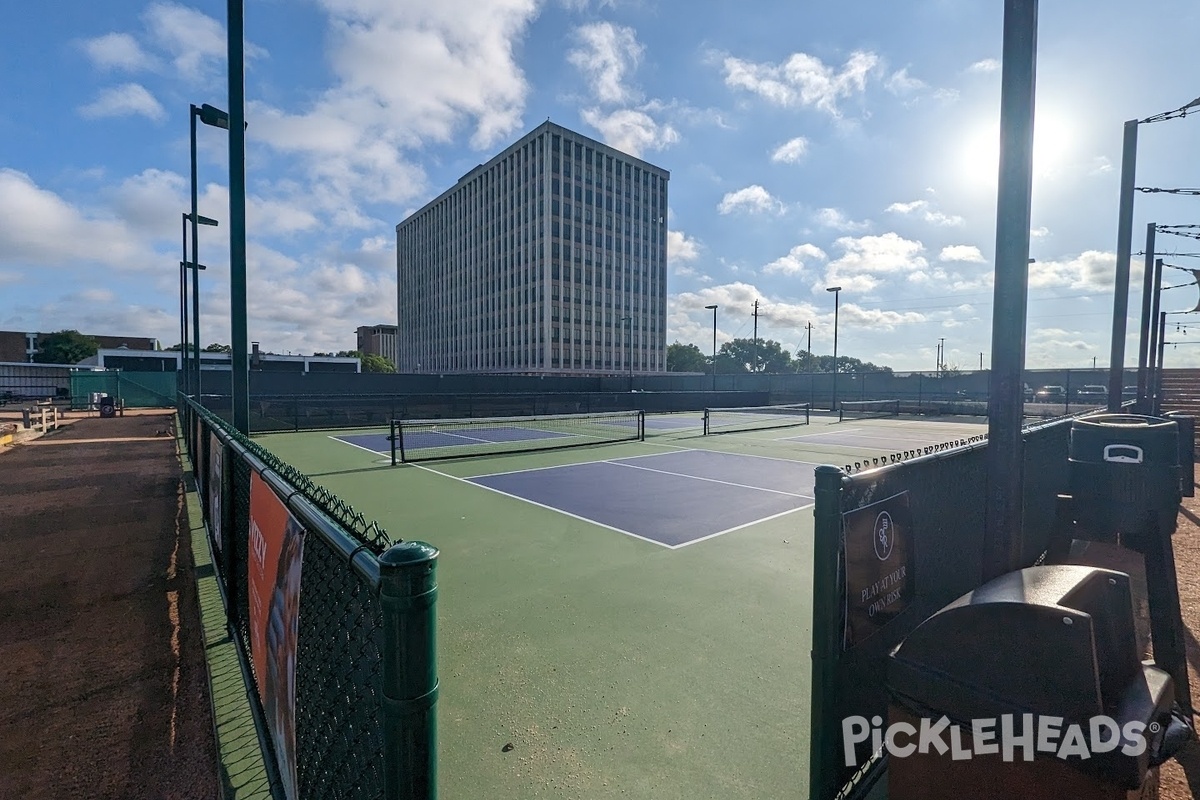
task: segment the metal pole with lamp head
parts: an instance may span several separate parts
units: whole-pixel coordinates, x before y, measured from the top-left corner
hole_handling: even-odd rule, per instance
[[[228,114],[207,104],[200,107],[190,105],[189,121],[190,145],[190,173],[191,207],[189,218],[192,224],[192,243],[191,264],[198,265],[198,225],[218,226],[216,220],[198,214],[197,151],[196,121],[198,117],[206,125],[227,129],[229,125]],[[192,301],[193,305],[193,345],[195,377],[191,387],[198,400],[201,393],[201,360],[200,353],[198,269],[193,269]]]
[[[833,377],[832,386],[831,411],[836,411],[837,391],[838,355],[838,320],[840,300],[840,292],[843,287],[837,286],[835,287],[828,287],[825,291],[834,293],[835,297],[835,318],[833,348]]]
[[[713,311],[713,346],[712,369],[712,388],[715,393],[716,390],[716,383],[715,379],[717,364],[717,351],[716,347],[717,335],[717,313],[718,305],[705,305],[705,309]]]

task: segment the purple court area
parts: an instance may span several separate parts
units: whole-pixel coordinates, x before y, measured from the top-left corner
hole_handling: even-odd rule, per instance
[[[480,476],[468,480],[473,483],[668,547],[676,548],[808,506],[812,501],[815,464],[702,450],[690,450]]]
[[[668,417],[655,417],[647,415],[645,418],[645,426],[646,430],[673,430],[689,428],[701,428],[703,423],[701,417],[682,417],[678,416]]]
[[[535,428],[512,427],[472,428],[468,432],[460,433],[437,431],[422,431],[405,433],[404,442],[406,448],[421,449],[480,444],[538,440],[571,437],[571,433],[547,431]],[[392,447],[387,433],[336,436],[332,438],[381,454],[390,455]]]

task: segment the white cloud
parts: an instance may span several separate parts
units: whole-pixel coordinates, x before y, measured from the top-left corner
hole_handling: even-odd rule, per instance
[[[1030,234],[1032,238],[1043,238],[1050,235],[1050,230],[1044,226],[1031,229]]]
[[[843,255],[827,264],[825,283],[842,285],[844,289],[856,291],[871,291],[881,283],[880,275],[909,274],[921,275],[929,265],[923,255],[924,247],[921,242],[904,239],[894,232],[889,232],[879,236],[841,237],[834,243],[843,250]]]
[[[784,205],[760,185],[755,184],[736,191],[725,194],[718,206],[719,213],[724,215],[742,209],[752,213],[781,213]]]
[[[1111,173],[1114,168],[1110,159],[1106,156],[1098,156],[1092,159],[1091,167],[1088,173],[1090,175],[1097,175]]]
[[[124,220],[86,213],[52,192],[38,187],[27,174],[0,167],[0,218],[6,222],[0,229],[0,265],[26,269],[32,265],[58,269],[85,268],[98,263],[119,270],[162,270],[162,261],[147,245],[144,232],[135,229]]]
[[[771,161],[779,163],[797,163],[807,154],[809,142],[806,138],[801,136],[793,138],[777,148],[771,155]]]
[[[368,229],[381,223],[361,211],[360,203],[379,202],[402,206],[416,201],[427,190],[424,172],[407,157],[406,151],[453,139],[468,126],[471,146],[485,151],[511,136],[522,125],[521,116],[529,86],[516,60],[516,48],[537,11],[536,0],[498,0],[484,5],[468,0],[416,0],[399,4],[372,0],[319,0],[319,7],[328,12],[330,31],[327,57],[335,82],[306,108],[286,110],[259,103],[250,105],[253,135],[276,151],[300,159],[295,172],[308,175],[311,209],[328,214],[335,225]],[[657,131],[660,140],[672,132]],[[399,81],[401,75],[421,77]]]
[[[150,92],[138,83],[129,83],[103,90],[95,101],[79,108],[79,112],[84,118],[91,119],[140,115],[155,121],[163,121],[166,117],[166,111]]]
[[[975,62],[968,67],[968,72],[981,73],[985,74],[999,71],[1001,67],[1001,62],[993,58],[988,58]]]
[[[939,255],[939,261],[946,262],[987,263],[978,247],[969,245],[952,245],[943,248]]]
[[[125,33],[110,33],[102,36],[86,40],[82,44],[83,50],[96,67],[103,69],[118,69],[132,72],[152,68],[155,63],[153,58],[145,52],[134,37]]]
[[[591,82],[591,89],[599,102],[616,104],[636,100],[636,93],[625,85],[625,79],[636,70],[644,49],[637,41],[635,31],[631,28],[619,26],[605,22],[586,25],[576,29],[575,35],[582,43],[583,47],[571,50],[568,54],[568,60],[585,74]]]
[[[143,16],[150,36],[156,44],[170,55],[173,65],[186,80],[195,81],[216,76],[225,63],[227,55],[227,39],[224,24],[193,8],[170,2],[158,2],[150,4]],[[249,43],[246,48],[247,59],[263,54],[261,49]]]
[[[913,77],[908,74],[908,68],[905,67],[889,76],[884,83],[885,88],[892,93],[898,96],[907,95],[928,88],[928,84],[921,80]]]
[[[1116,257],[1114,253],[1090,250],[1065,260],[1039,260],[1029,265],[1029,287],[1034,288],[1066,288],[1081,290],[1105,292],[1112,289],[1115,272]],[[1136,260],[1131,266],[1131,280],[1139,280],[1141,273],[1141,265]]]
[[[805,243],[791,248],[788,254],[769,263],[762,269],[765,274],[781,274],[794,275],[803,271],[807,263],[814,261],[824,261],[827,257],[826,253],[818,247],[810,243]]]
[[[811,107],[825,112],[836,118],[842,116],[837,104],[841,100],[864,92],[869,75],[877,70],[880,60],[876,54],[868,51],[855,51],[839,71],[824,64],[819,58],[803,53],[796,53],[780,64],[756,63],[732,57],[724,58],[725,82],[727,86],[752,92],[772,103],[785,107]]]
[[[580,113],[585,122],[599,131],[603,141],[611,146],[640,158],[645,152],[661,150],[680,141],[680,135],[671,125],[657,122],[645,112],[632,109],[620,109],[604,115],[599,109],[586,109]]]
[[[839,208],[823,208],[814,213],[814,219],[819,225],[843,232],[860,232],[868,230],[872,223],[868,220],[856,222],[848,218]]]
[[[959,215],[947,215],[940,211],[932,209],[928,200],[916,200],[907,203],[895,202],[886,208],[886,212],[908,215],[918,212],[918,216],[926,222],[939,226],[950,227],[963,225],[966,221]]]
[[[668,260],[674,263],[682,262],[687,263],[697,260],[700,254],[697,240],[687,236],[684,232],[677,230],[669,230],[667,236]]]

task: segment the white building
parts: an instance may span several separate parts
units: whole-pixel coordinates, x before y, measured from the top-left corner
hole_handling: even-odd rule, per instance
[[[547,121],[487,162],[464,175],[457,184],[397,225],[398,321],[398,372],[617,373],[665,371],[668,171]]]

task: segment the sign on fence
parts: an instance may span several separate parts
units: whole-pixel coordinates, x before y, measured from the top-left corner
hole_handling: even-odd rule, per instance
[[[222,492],[224,484],[223,477],[223,446],[215,431],[210,433],[209,461],[208,504],[208,524],[212,540],[218,552],[223,549],[222,536]]]
[[[865,640],[907,608],[915,594],[913,533],[908,490],[843,514],[846,599],[844,649],[850,649]]]
[[[256,471],[251,476],[248,571],[251,653],[257,679],[259,695],[275,749],[286,798],[297,798],[295,731],[295,673],[304,529]]]

